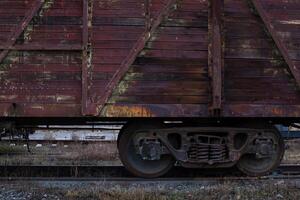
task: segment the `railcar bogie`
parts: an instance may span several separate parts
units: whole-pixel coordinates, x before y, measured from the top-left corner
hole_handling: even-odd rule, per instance
[[[163,175],[174,165],[174,160],[179,166],[190,168],[218,168],[231,167],[235,165],[243,172],[250,176],[260,176],[268,174],[280,164],[284,151],[284,145],[283,140],[279,132],[274,128],[255,128],[227,127],[187,126],[167,126],[162,123],[152,123],[147,122],[143,123],[134,123],[127,126],[121,131],[118,141],[118,146],[121,159],[127,169],[137,176],[151,178]]]

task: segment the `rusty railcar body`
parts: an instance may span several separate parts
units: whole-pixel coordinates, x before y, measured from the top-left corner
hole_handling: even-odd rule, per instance
[[[244,172],[250,175],[259,175],[267,173],[277,166],[283,154],[283,142],[271,123],[291,124],[300,120],[300,0],[116,0],[0,0],[0,113],[3,132],[18,130],[30,124],[77,124],[89,121],[122,120],[128,121],[121,132],[118,141],[121,160],[129,170],[139,176],[150,177],[160,176],[173,166],[175,160],[184,167],[220,167],[236,165]]]

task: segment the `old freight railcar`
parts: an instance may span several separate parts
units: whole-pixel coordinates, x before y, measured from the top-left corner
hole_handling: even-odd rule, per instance
[[[42,124],[80,124],[90,122],[110,120],[122,120],[127,122],[119,135],[118,144],[121,159],[127,169],[137,175],[145,177],[154,177],[162,175],[172,167],[175,161],[185,167],[226,167],[237,165],[239,169],[249,175],[262,175],[268,173],[278,165],[283,155],[283,142],[277,131],[273,127],[273,123],[290,124],[299,121],[300,109],[300,0],[294,0],[38,0],[0,0],[0,111],[2,132],[26,131],[25,127]]]

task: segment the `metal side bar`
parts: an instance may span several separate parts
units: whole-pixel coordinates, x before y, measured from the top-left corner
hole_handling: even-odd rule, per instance
[[[90,77],[91,59],[92,55],[90,36],[90,30],[89,24],[91,23],[92,19],[92,5],[93,1],[91,0],[83,0],[83,13],[82,20],[83,18],[82,31],[82,50],[83,48],[82,55],[82,92],[81,105],[81,109],[82,115],[87,116],[92,116],[96,115],[96,110],[89,97]]]
[[[222,106],[223,80],[224,61],[223,50],[222,26],[223,7],[223,3],[224,4],[223,0],[215,0],[211,1],[210,0],[209,19],[208,17],[209,25],[209,66],[211,81],[211,85],[212,99],[210,107],[211,114],[214,116],[220,116]]]

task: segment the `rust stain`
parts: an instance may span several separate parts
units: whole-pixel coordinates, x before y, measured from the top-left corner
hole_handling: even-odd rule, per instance
[[[18,95],[0,95],[0,100],[3,101],[10,100],[14,100],[18,98]]]
[[[280,116],[284,114],[282,109],[280,108],[275,108],[277,107],[273,108],[272,108],[271,112],[276,116]]]
[[[132,106],[108,105],[103,110],[101,114],[101,116],[110,117],[154,117],[154,114],[148,109],[142,106]]]

